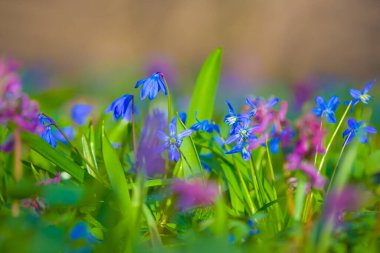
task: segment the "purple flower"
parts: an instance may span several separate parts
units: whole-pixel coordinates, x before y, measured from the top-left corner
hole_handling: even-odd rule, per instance
[[[376,80],[373,81],[368,83],[367,83],[362,91],[356,90],[357,89],[352,89],[351,88],[350,93],[353,98],[353,105],[355,105],[360,101],[365,104],[369,104],[368,103],[372,98],[372,96],[368,94],[369,91],[372,87]]]
[[[376,134],[377,130],[374,128],[370,126],[364,126],[365,121],[361,121],[357,122],[354,118],[349,118],[347,124],[348,122],[348,127],[343,133],[343,137],[346,137],[345,145],[351,142],[355,136],[358,136],[360,142],[364,144],[368,142],[368,135],[371,134]]]
[[[339,190],[335,190],[330,193],[327,197],[325,204],[324,213],[324,220],[327,222],[332,222],[336,225],[341,225],[343,222],[343,216],[345,212],[349,211],[353,211],[357,210],[360,206],[362,204],[367,200],[369,196],[364,192],[358,188],[351,186],[347,186],[344,188]]]
[[[191,135],[193,131],[193,130],[189,129],[185,130],[177,135],[176,121],[177,121],[176,117],[174,117],[169,125],[169,135],[167,135],[162,131],[157,131],[157,135],[164,143],[162,147],[163,150],[168,149],[168,152],[169,160],[177,162],[180,158],[180,154],[179,149],[181,145],[184,138]]]
[[[335,112],[340,102],[338,96],[334,96],[329,99],[328,103],[327,104],[323,97],[317,96],[319,97],[316,97],[315,101],[317,105],[312,111],[318,118],[322,117],[324,114],[326,117],[328,122],[331,123],[336,123]]]
[[[92,106],[87,104],[76,104],[72,107],[71,112],[71,117],[74,122],[79,125],[82,125],[86,123],[88,117],[92,111]]]
[[[112,112],[115,121],[121,118],[122,118],[128,121],[131,119],[132,111],[133,110],[132,105],[133,96],[128,94],[114,100],[110,106],[106,109],[105,113],[107,113]]]
[[[44,180],[37,182],[37,185],[43,185],[56,184],[61,182],[62,178],[61,179],[61,174],[59,173],[57,173],[54,178],[50,179]]]
[[[157,95],[160,90],[162,90],[165,95],[167,95],[167,91],[164,77],[162,73],[160,72],[156,72],[149,77],[145,79],[140,80],[136,83],[135,88],[138,88],[141,84],[142,86],[140,96],[141,100],[145,99],[148,95],[149,100],[153,100]]]
[[[28,96],[21,92],[22,83],[20,78],[16,71],[17,69],[13,61],[2,59],[0,59],[0,124],[6,125],[12,122],[17,125],[19,129],[28,131],[33,132],[37,131],[38,125],[37,115],[38,111],[38,105],[35,101],[31,101]]]
[[[137,153],[137,158],[138,162],[137,167],[142,169],[146,172],[147,176],[152,177],[157,175],[161,175],[165,173],[165,162],[157,148],[161,144],[161,140],[157,137],[157,131],[163,131],[166,126],[167,122],[166,116],[162,112],[158,110],[154,110],[152,114],[148,115],[145,120],[141,135]]]
[[[211,182],[206,182],[201,179],[194,179],[190,181],[176,180],[173,184],[172,189],[173,193],[177,196],[177,205],[180,210],[184,211],[192,208],[211,205],[215,200],[219,194],[218,184]]]

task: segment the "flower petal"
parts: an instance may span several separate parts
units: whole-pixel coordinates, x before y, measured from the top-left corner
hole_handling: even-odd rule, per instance
[[[362,92],[358,90],[354,89],[351,89],[350,92],[351,96],[355,99],[360,99],[360,97],[362,94]]]

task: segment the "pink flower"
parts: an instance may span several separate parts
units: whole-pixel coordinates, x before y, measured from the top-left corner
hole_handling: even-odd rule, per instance
[[[177,204],[178,208],[182,210],[186,210],[192,208],[202,206],[207,206],[212,204],[215,200],[219,193],[218,184],[211,182],[206,182],[201,179],[194,179],[189,181],[182,180],[178,180],[173,183],[172,189],[174,193],[177,197]]]

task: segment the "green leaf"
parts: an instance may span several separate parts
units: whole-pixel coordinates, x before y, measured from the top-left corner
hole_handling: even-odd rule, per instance
[[[199,119],[211,119],[213,114],[214,104],[221,67],[222,59],[222,49],[218,48],[210,54],[204,63],[199,74],[197,78],[196,84],[191,99],[187,117],[187,127],[189,127],[196,122],[195,117],[196,111]]]
[[[52,147],[47,143],[40,137],[36,135],[25,132],[22,135],[23,141],[28,144],[31,148],[39,154],[71,175],[72,177],[81,182],[83,182],[84,175],[84,171],[82,167],[67,158],[61,153]]]
[[[127,181],[124,174],[124,171],[120,162],[119,158],[117,154],[106,135],[104,129],[104,123],[102,126],[102,148],[103,158],[108,177],[110,181],[111,187],[115,193],[119,203],[120,207],[120,211],[123,213],[130,211],[131,202],[130,193],[129,193]]]
[[[184,138],[182,144],[180,148],[181,156],[180,162],[177,163],[177,166],[182,166],[183,174],[186,179],[195,175],[202,174],[204,171],[201,164],[198,154],[191,136],[187,136],[189,137]],[[181,120],[178,120],[180,124],[177,124],[177,133],[179,133],[185,130],[186,130],[186,128],[184,124],[183,124]]]

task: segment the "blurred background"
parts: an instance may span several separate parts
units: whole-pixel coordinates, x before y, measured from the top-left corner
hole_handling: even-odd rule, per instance
[[[215,48],[220,46],[224,48],[223,82],[228,84],[232,82],[247,86],[260,85],[278,80],[288,83],[309,83],[310,79],[323,77],[349,80],[353,82],[367,82],[379,76],[380,58],[380,0],[325,0],[315,1],[295,0],[291,1],[275,0],[238,0],[234,1],[220,0],[193,0],[189,1],[167,0],[106,0],[0,0],[0,53],[20,59],[30,70],[28,76],[40,84],[52,82],[52,77],[63,77],[92,76],[82,84],[112,82],[105,76],[111,76],[117,80],[115,73],[139,73],[164,69],[173,82],[186,84],[183,77],[191,77],[192,84],[204,58]]]

